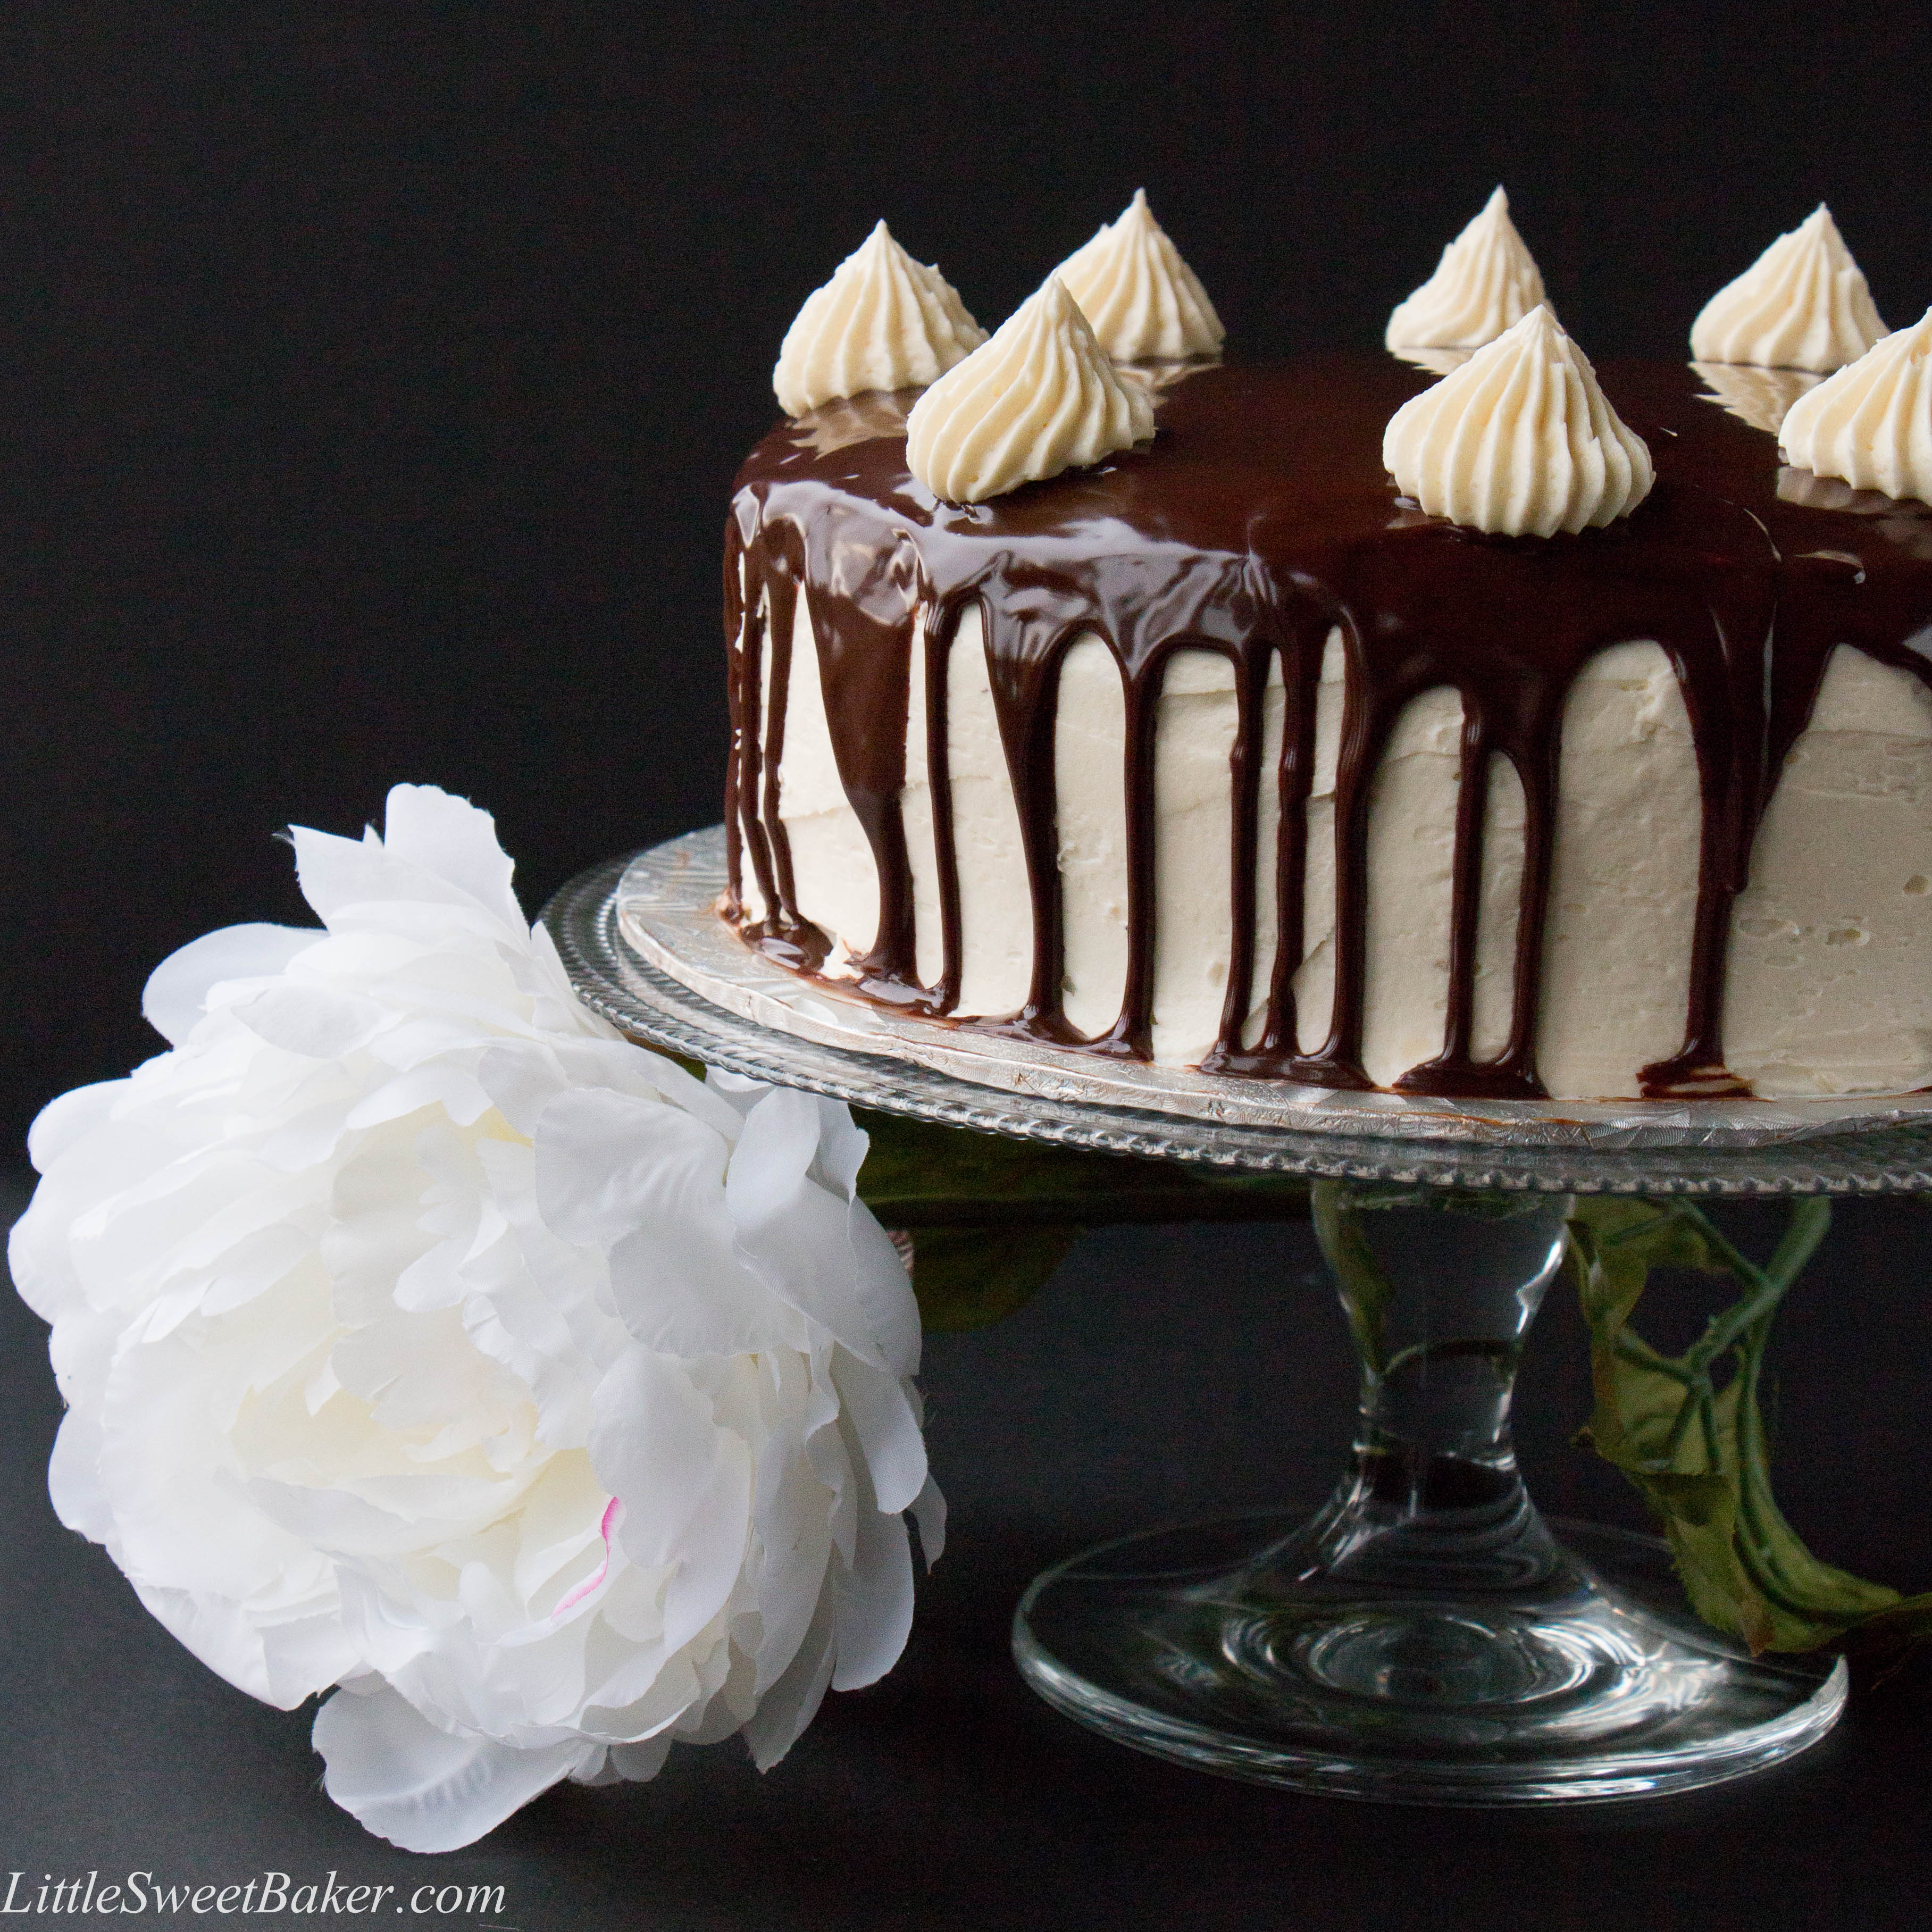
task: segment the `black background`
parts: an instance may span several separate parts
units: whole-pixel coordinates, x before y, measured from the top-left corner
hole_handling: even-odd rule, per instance
[[[937,260],[989,326],[1142,184],[1214,296],[1241,356],[1364,344],[1500,180],[1562,316],[1591,353],[1677,353],[1702,300],[1826,196],[1894,325],[1932,302],[1932,134],[1924,34],[1907,6],[1360,6],[575,4],[10,0],[0,14],[0,896],[7,1140],[53,1090],[119,1072],[152,1046],[136,1013],[145,974],[178,943],[221,922],[302,916],[275,828],[291,821],[353,832],[398,779],[442,783],[495,812],[532,909],[576,868],[718,816],[724,745],[717,566],[724,502],[737,461],[774,416],[768,371],[795,308],[883,214],[922,260]]]
[[[304,916],[274,829],[292,820],[353,832],[398,779],[445,784],[494,811],[531,909],[582,866],[716,818],[724,743],[716,555],[731,473],[773,413],[768,370],[795,308],[880,216],[992,326],[1143,184],[1248,357],[1364,343],[1500,179],[1566,324],[1592,354],[1678,353],[1698,305],[1826,196],[1895,326],[1932,302],[1931,41],[1906,7],[887,5],[8,3],[0,18],[0,992],[4,1147],[58,1088],[119,1072],[158,1045],[137,1017],[142,980],[175,945],[225,922]],[[10,1300],[4,1329],[0,1865],[445,1869],[507,1875],[516,1927],[848,1925],[1903,1926],[1916,1923],[1928,1799],[1923,1672],[1862,1696],[1846,1726],[1802,1763],[1717,1798],[1538,1824],[1357,1810],[1216,1784],[1114,1751],[1034,1706],[1003,1661],[1006,1609],[1028,1571],[1080,1540],[1177,1511],[1317,1492],[1346,1425],[1346,1366],[1302,1234],[1125,1234],[1088,1245],[1036,1308],[1000,1331],[934,1345],[934,1453],[959,1505],[956,1546],[928,1589],[907,1664],[878,1690],[837,1700],[791,1761],[760,1784],[731,1749],[681,1754],[655,1786],[548,1798],[472,1855],[425,1867],[364,1838],[316,1791],[304,1717],[266,1713],[206,1675],[138,1612],[104,1558],[52,1525],[39,1487],[54,1408],[34,1324]],[[1787,1322],[1782,1466],[1800,1527],[1840,1561],[1907,1586],[1930,1582],[1918,1208],[1850,1208]],[[1568,1310],[1543,1330],[1523,1422],[1546,1500],[1634,1522],[1634,1504],[1565,1440],[1588,1401]]]

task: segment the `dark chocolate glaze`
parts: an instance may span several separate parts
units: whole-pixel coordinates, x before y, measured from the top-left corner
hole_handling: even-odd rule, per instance
[[[1598,374],[1614,407],[1650,446],[1658,480],[1635,513],[1605,529],[1549,538],[1491,537],[1427,515],[1400,497],[1380,459],[1388,417],[1435,378],[1384,358],[1336,357],[1282,368],[1206,368],[1162,394],[1153,444],[974,507],[939,502],[906,469],[901,398],[866,397],[778,427],[741,470],[728,527],[724,580],[734,729],[726,804],[734,916],[749,867],[766,914],[745,936],[802,970],[822,964],[827,940],[798,914],[777,791],[795,602],[806,584],[838,772],[878,867],[881,920],[858,983],[870,997],[944,1015],[958,999],[962,941],[946,762],[946,657],[966,606],[980,607],[997,716],[1018,810],[1035,922],[1032,988],[1021,1011],[991,1023],[1100,1052],[1148,1054],[1154,989],[1154,716],[1166,657],[1184,646],[1222,653],[1235,669],[1232,960],[1214,1071],[1362,1088],[1366,845],[1372,782],[1392,726],[1409,699],[1438,685],[1460,691],[1464,716],[1444,1049],[1396,1083],[1406,1090],[1472,1096],[1538,1096],[1534,1042],[1564,698],[1581,664],[1610,644],[1654,640],[1675,665],[1694,734],[1703,802],[1701,872],[1683,1048],[1642,1075],[1646,1094],[1694,1097],[1743,1090],[1724,1066],[1721,1006],[1730,913],[1776,774],[1809,716],[1832,648],[1847,644],[1932,682],[1932,511],[1780,469],[1774,438],[1720,408],[1685,365],[1606,363]],[[1059,658],[1084,634],[1104,640],[1125,676],[1130,951],[1123,1011],[1104,1037],[1083,1041],[1064,1017],[1053,735]],[[1291,983],[1299,964],[1316,693],[1326,639],[1339,626],[1349,669],[1336,781],[1336,974],[1331,1030],[1317,1051],[1300,1052]],[[1485,792],[1491,754],[1509,759],[1524,789],[1526,849],[1510,1039],[1497,1058],[1473,1058],[1470,1040]],[[916,980],[911,875],[901,808],[911,652],[926,651],[928,741],[944,919],[944,969],[932,986]],[[1240,1039],[1251,1004],[1262,698],[1278,655],[1286,700],[1276,869],[1280,936],[1264,1030],[1252,1046]]]

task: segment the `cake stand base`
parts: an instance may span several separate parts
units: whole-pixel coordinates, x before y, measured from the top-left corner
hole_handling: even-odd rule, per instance
[[[1843,1664],[1755,1661],[1709,1630],[1665,1612],[1670,1560],[1645,1539],[1574,1524],[1568,1548],[1547,1528],[1525,1490],[1510,1442],[1510,1408],[1522,1339],[1564,1254],[1566,1201],[1316,1182],[1312,1216],[1361,1363],[1361,1404],[1352,1460],[1328,1506],[1309,1521],[1280,1514],[1150,1532],[1089,1552],[1040,1578],[1018,1610],[1013,1642],[1022,1673],[1050,1702],[1121,1742],[1194,1766],[1261,1781],[1370,1799],[1484,1804],[1649,1796],[1739,1776],[1802,1748],[1831,1727],[1845,1697]]]
[[[1706,1786],[1756,1771],[1804,1749],[1831,1729],[1846,1694],[1842,1659],[1749,1660],[1692,1620],[1660,1608],[1672,1586],[1668,1552],[1653,1539],[1566,1522],[1550,1572],[1526,1590],[1490,1595],[1349,1586],[1312,1567],[1323,1528],[1274,1511],[1144,1533],[1093,1549],[1044,1573],[1026,1592],[1014,1619],[1013,1652],[1022,1676],[1056,1709],[1119,1742],[1174,1762],[1251,1781],[1368,1801],[1484,1806],[1642,1798]]]

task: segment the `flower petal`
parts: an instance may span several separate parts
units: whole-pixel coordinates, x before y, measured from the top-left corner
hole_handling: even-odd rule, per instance
[[[861,1688],[883,1676],[899,1658],[910,1632],[914,1606],[914,1582],[908,1536],[903,1515],[880,1511],[861,1472],[856,1540],[853,1568],[837,1579],[836,1628],[838,1658],[832,1681],[835,1690]]]
[[[836,1136],[837,1116],[850,1113],[842,1106],[790,1090],[776,1088],[751,1108],[730,1163],[724,1190],[739,1252],[773,1294],[820,1324],[859,1358],[900,1376],[916,1370],[920,1340],[920,1317],[909,1280],[896,1250],[868,1208],[830,1191],[812,1172],[829,1128]]]
[[[836,1653],[834,1628],[836,1612],[830,1592],[821,1594],[811,1623],[788,1669],[762,1696],[755,1713],[742,1729],[757,1769],[767,1772],[782,1759],[812,1721],[832,1682]]]
[[[514,865],[500,844],[491,814],[436,788],[401,784],[392,788],[386,802],[384,844],[387,850],[408,864],[461,886],[482,905],[520,933],[528,927],[513,890]]]
[[[49,1102],[39,1113],[29,1130],[28,1150],[36,1172],[45,1174],[69,1148],[105,1124],[115,1105],[128,1090],[130,1082],[124,1079],[101,1082],[72,1090]]]
[[[422,1853],[449,1851],[472,1844],[535,1797],[602,1753],[604,1747],[578,1738],[541,1749],[522,1750],[472,1736],[453,1736],[431,1724],[398,1694],[385,1686],[370,1690],[344,1688],[323,1704],[315,1720],[311,1741],[327,1764],[323,1784],[329,1796],[371,1832],[406,1850]]]
[[[268,983],[228,1004],[224,1010],[268,1043],[289,1052],[318,1060],[339,1060],[360,1049],[385,1024],[388,1017],[380,1004],[354,995],[289,980]]]
[[[175,1047],[181,1046],[205,1013],[208,993],[215,986],[226,982],[269,977],[283,971],[292,961],[325,938],[320,931],[251,922],[217,930],[189,943],[171,955],[150,975],[142,993],[142,1012],[148,1023]]]
[[[929,1571],[944,1553],[948,1510],[946,1502],[935,1480],[929,1474],[920,1492],[909,1508],[919,1531],[925,1567]]]
[[[832,1367],[844,1412],[850,1418],[866,1458],[880,1509],[895,1514],[910,1508],[928,1480],[927,1460],[920,1426],[905,1389],[900,1380],[842,1352]]]
[[[736,1253],[724,1178],[730,1146],[712,1127],[665,1102],[596,1088],[565,1093],[544,1109],[536,1131],[538,1202],[545,1222],[562,1240],[607,1249],[616,1306],[633,1335],[650,1349],[683,1358],[747,1352],[773,1346],[800,1346],[804,1336],[787,1308],[775,1300]]]
[[[716,1425],[710,1404],[675,1363],[638,1348],[625,1353],[598,1388],[590,1453],[599,1480],[625,1504],[616,1535],[631,1561],[644,1568],[677,1564],[665,1600],[664,1645],[674,1650],[707,1624],[728,1600],[744,1560],[748,1537],[752,1489],[751,1458],[742,1438]]]

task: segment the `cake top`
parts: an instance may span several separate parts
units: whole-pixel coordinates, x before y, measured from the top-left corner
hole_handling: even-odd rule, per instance
[[[1932,621],[1932,507],[1849,487],[1780,463],[1776,436],[1738,414],[1686,364],[1609,360],[1595,369],[1607,403],[1653,454],[1655,486],[1633,513],[1606,527],[1544,540],[1490,536],[1432,517],[1403,495],[1383,465],[1384,428],[1406,403],[1436,386],[1430,374],[1379,355],[1359,352],[1270,366],[1205,365],[1158,392],[1156,439],[1092,466],[969,506],[940,500],[910,472],[904,424],[917,392],[844,400],[774,428],[753,450],[738,476],[736,516],[743,530],[778,517],[804,527],[835,508],[848,528],[902,529],[916,548],[929,597],[942,599],[1019,572],[1144,574],[1150,554],[1186,566],[1164,602],[1160,634],[1228,628],[1208,612],[1224,590],[1254,617],[1255,598],[1234,592],[1258,568],[1275,580],[1272,596],[1334,607],[1375,557],[1402,556],[1404,575],[1419,580],[1433,567],[1474,579],[1517,580],[1550,606],[1601,597],[1613,580],[1632,584],[1589,629],[1607,640],[1658,634],[1641,615],[1648,601],[1665,610],[1678,582],[1734,576],[1736,596],[1788,596],[1825,579],[1846,592],[1834,622],[1851,641],[1898,644]],[[1140,626],[1102,626],[1130,656]],[[1386,614],[1372,599],[1356,614],[1365,633]],[[1083,608],[1111,602],[1099,578],[1082,595]]]

